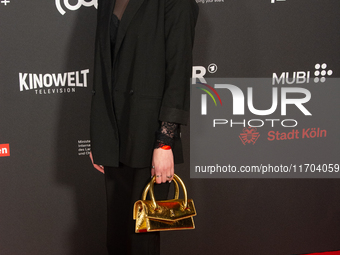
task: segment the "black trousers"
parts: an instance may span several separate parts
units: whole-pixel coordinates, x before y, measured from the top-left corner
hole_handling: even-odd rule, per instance
[[[146,185],[151,179],[151,167],[145,168],[132,168],[120,163],[119,167],[105,167],[105,174],[107,201],[107,246],[109,255],[160,255],[160,232],[140,233],[135,233],[135,222],[133,219],[133,206],[136,201],[141,199],[142,193]],[[156,200],[162,200],[167,199],[169,188],[169,183],[163,184],[155,184],[155,196]]]

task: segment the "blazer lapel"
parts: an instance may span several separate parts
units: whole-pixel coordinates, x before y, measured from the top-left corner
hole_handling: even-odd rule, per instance
[[[144,1],[145,0],[129,0],[128,4],[124,12],[118,28],[117,34],[116,45],[115,43],[114,62],[115,62],[117,58],[116,57],[119,50],[122,42],[126,33],[128,27],[132,19]],[[112,11],[113,13],[113,8]]]
[[[99,35],[101,38],[102,43],[110,43],[110,23],[112,16],[113,10],[115,3],[116,0],[102,0],[100,9],[97,14],[98,16],[98,23]],[[112,10],[110,12],[106,11],[108,10]]]
[[[100,58],[101,66],[102,70],[103,78],[105,77],[104,84],[106,84],[105,89],[109,89],[109,93],[105,94],[111,95],[112,90],[111,81],[111,74],[112,70],[111,55],[110,32],[110,23],[112,16],[114,6],[116,0],[101,0],[98,7],[97,18],[97,38],[99,46],[98,51],[98,58]],[[112,100],[110,96],[107,99]]]

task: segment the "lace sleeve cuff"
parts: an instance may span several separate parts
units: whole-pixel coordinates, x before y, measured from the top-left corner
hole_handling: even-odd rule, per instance
[[[160,129],[156,132],[156,137],[155,148],[159,148],[165,145],[168,145],[172,147],[174,139],[175,138],[179,135],[177,135],[178,125],[180,124],[169,122],[162,122]]]

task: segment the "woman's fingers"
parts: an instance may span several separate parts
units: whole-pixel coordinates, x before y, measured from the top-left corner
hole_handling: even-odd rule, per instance
[[[165,169],[166,179],[165,181],[170,182],[172,181],[174,173],[174,167],[173,162],[169,167]]]
[[[168,179],[167,179],[170,183],[173,179],[174,173],[174,165],[173,165],[169,172],[168,177],[167,175]]]
[[[163,174],[164,176],[162,169],[164,168],[161,166],[157,166],[156,164],[155,168],[156,182],[158,184],[159,184],[163,182]]]
[[[161,184],[159,183],[164,183],[172,180],[174,171],[174,166],[173,155],[172,150],[164,150],[160,148],[154,150],[152,164],[155,168],[154,169],[154,173],[156,176],[156,183]]]
[[[155,174],[155,169],[154,165],[152,165],[151,172],[151,179]]]
[[[163,183],[165,183],[167,180],[167,172],[165,168],[162,172],[161,176],[162,182]]]
[[[93,162],[93,158],[92,153],[91,151],[89,156],[94,167],[96,169],[100,172],[104,174],[104,167],[102,165],[98,165]]]
[[[95,168],[96,169],[102,173],[104,174],[104,167],[100,165],[94,164],[93,165]]]

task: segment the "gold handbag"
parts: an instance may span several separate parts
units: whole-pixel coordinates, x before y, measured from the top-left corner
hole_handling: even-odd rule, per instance
[[[187,199],[187,190],[182,180],[175,174],[173,179],[175,186],[175,199],[160,201],[155,201],[154,192],[155,175],[143,191],[142,200],[135,201],[133,213],[133,219],[136,220],[135,231],[137,233],[157,231],[175,230],[194,229],[195,227],[193,217],[197,214],[192,199]],[[177,182],[179,182],[182,188],[184,195],[184,199],[179,199],[179,188]],[[151,200],[146,200],[146,197],[149,190]]]

